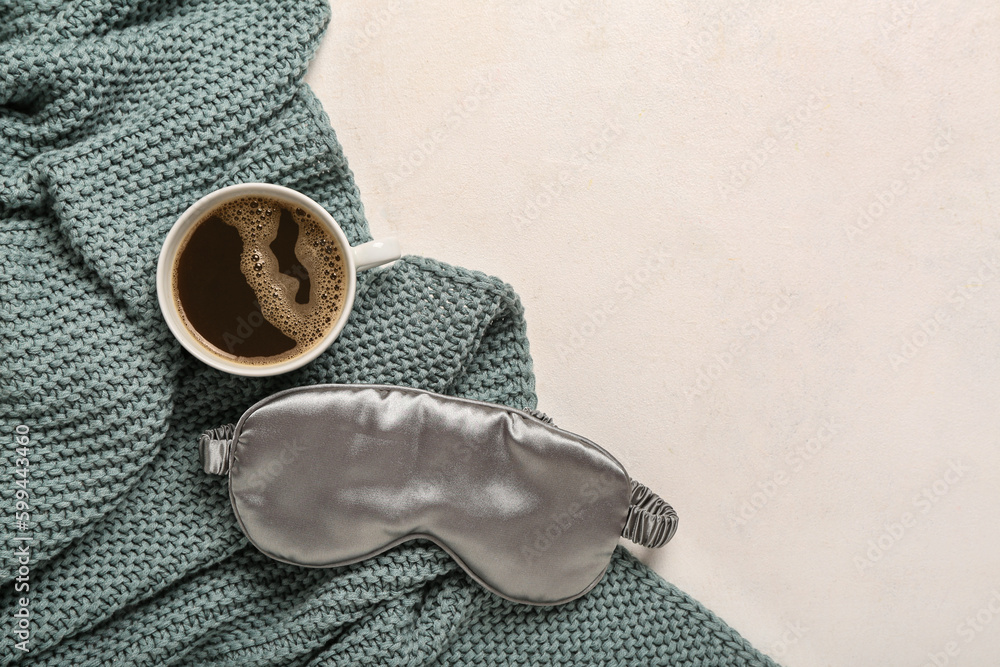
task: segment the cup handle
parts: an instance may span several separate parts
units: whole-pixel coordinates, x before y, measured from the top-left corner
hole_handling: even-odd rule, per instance
[[[352,247],[355,262],[356,272],[368,269],[399,259],[402,254],[397,239],[389,237],[378,241],[368,242],[358,246]]]

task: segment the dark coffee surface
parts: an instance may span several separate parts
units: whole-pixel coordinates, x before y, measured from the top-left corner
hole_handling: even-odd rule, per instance
[[[305,210],[276,199],[261,197],[243,197],[220,205],[201,218],[182,243],[174,268],[175,304],[184,321],[203,345],[221,357],[252,365],[279,363],[307,351],[337,323],[346,299],[346,267],[343,251],[333,234]]]
[[[177,292],[186,319],[202,338],[213,346],[237,357],[271,357],[293,349],[296,343],[263,317],[256,294],[242,274],[240,258],[243,247],[239,232],[233,227],[224,223],[219,217],[213,216],[203,222],[193,231],[178,262],[177,271]]]

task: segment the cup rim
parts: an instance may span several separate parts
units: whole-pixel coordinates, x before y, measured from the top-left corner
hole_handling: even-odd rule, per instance
[[[203,196],[185,210],[174,223],[164,239],[158,258],[156,284],[158,301],[161,313],[173,335],[189,353],[207,365],[231,374],[250,377],[266,377],[286,373],[308,364],[329,348],[342,331],[352,311],[356,292],[356,263],[353,250],[342,228],[327,210],[308,196],[287,187],[268,183],[241,183],[215,190]],[[216,355],[205,347],[188,329],[175,305],[172,275],[173,264],[181,243],[188,232],[203,214],[227,200],[254,195],[269,196],[303,205],[331,231],[343,248],[347,277],[347,286],[344,306],[338,320],[326,335],[305,353],[279,363],[257,366],[243,365]]]

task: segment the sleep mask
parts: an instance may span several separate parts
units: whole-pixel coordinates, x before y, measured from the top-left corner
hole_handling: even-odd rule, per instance
[[[678,518],[671,506],[631,477],[614,457],[590,440],[555,427],[545,415],[416,389],[383,385],[315,385],[282,391],[256,403],[235,423],[207,431],[198,442],[205,472],[228,475],[230,498],[236,519],[250,542],[263,553],[282,562],[309,567],[342,566],[372,557],[410,539],[427,538],[443,548],[474,579],[489,590],[512,601],[540,605],[560,604],[583,595],[601,581],[620,535],[646,547],[660,547],[672,538]]]

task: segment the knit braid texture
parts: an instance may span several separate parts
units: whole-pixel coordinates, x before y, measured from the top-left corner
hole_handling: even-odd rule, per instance
[[[355,310],[338,341],[316,361],[286,376],[258,379],[227,375],[197,362],[173,339],[158,310],[154,278],[159,248],[173,221],[198,197],[226,185],[257,180],[285,185],[316,199],[339,221],[353,245],[370,240],[358,190],[327,116],[301,78],[330,16],[322,0],[0,0],[0,433],[5,476],[0,486],[0,519],[4,526],[0,556],[1,664],[62,665],[774,665],[715,616],[619,547],[604,579],[591,593],[570,604],[546,608],[513,604],[478,587],[442,550],[427,542],[412,542],[350,567],[304,569],[268,559],[248,544],[232,515],[226,480],[200,471],[196,439],[203,429],[234,421],[258,399],[292,386],[336,382],[399,384],[529,409],[537,404],[522,307],[512,288],[494,277],[412,256],[360,276]],[[17,458],[18,424],[30,431],[26,485],[31,520],[17,525]],[[22,597],[28,600],[30,637],[23,652],[15,634]],[[19,575],[20,536],[30,536],[29,574]],[[20,576],[30,590],[15,591]]]

